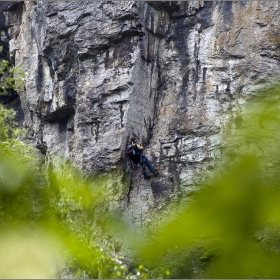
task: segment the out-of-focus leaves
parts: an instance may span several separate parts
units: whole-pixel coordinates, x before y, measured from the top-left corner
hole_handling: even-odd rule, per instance
[[[161,228],[154,239],[140,247],[139,254],[144,263],[158,267],[167,254],[173,254],[174,258],[187,248],[192,248],[198,242],[203,242],[216,250],[216,257],[202,273],[199,277],[213,278],[280,278],[279,264],[280,260],[280,253],[278,249],[279,235],[275,234],[280,225],[280,182],[279,178],[280,160],[280,115],[279,110],[280,104],[279,89],[272,87],[265,90],[262,97],[243,108],[242,120],[236,129],[231,129],[232,133],[227,139],[227,145],[223,150],[224,160],[216,171],[216,175],[209,179],[208,184],[178,216]]]
[[[18,189],[21,185],[23,183],[26,172],[26,171],[18,166],[16,167],[12,161],[8,159],[4,159],[2,158],[0,162],[0,187],[2,192],[12,193]]]
[[[104,226],[109,219],[106,207],[109,197],[104,196],[105,187],[112,184],[110,176],[103,175],[93,180],[85,180],[77,170],[61,161],[61,170],[52,171],[47,174],[43,172],[43,168],[35,168],[37,161],[36,157],[31,158],[26,169],[22,164],[26,160],[12,158],[12,160],[0,154],[0,167],[3,175],[0,187],[0,231],[6,244],[0,252],[0,256],[4,255],[7,246],[11,248],[6,252],[10,256],[14,251],[16,256],[0,261],[0,277],[9,278],[52,278],[57,277],[60,270],[67,268],[71,277],[82,276],[86,278],[124,278],[128,274],[127,268],[117,256],[113,257],[109,249],[101,249],[97,242],[96,238],[102,239],[104,233]],[[24,256],[23,251],[28,251],[26,260]],[[41,270],[42,263],[46,263],[45,267]],[[34,247],[31,245],[34,240]],[[11,150],[9,154],[14,154]]]
[[[24,131],[16,128],[15,118],[15,111],[6,109],[0,103],[0,257],[0,278],[52,278],[59,277],[65,272],[67,278],[125,278],[128,274],[127,268],[115,253],[105,246],[101,248],[96,239],[102,239],[104,232],[104,225],[107,224],[110,195],[114,192],[115,179],[120,177],[113,174],[95,176],[94,180],[87,180],[75,169],[61,160],[54,169],[50,167],[46,169],[41,159],[36,157],[33,149],[22,143],[17,137],[24,136]],[[24,81],[22,72],[18,69],[10,68],[8,61],[1,61],[0,66],[0,95],[6,95],[12,90],[20,89]]]
[[[0,279],[14,279],[18,278],[23,279],[44,279],[55,278],[55,269],[60,261],[58,253],[62,251],[61,242],[58,242],[57,237],[52,235],[50,232],[44,232],[39,228],[26,227],[26,226],[17,226],[5,228],[1,227],[0,238]]]
[[[151,277],[176,278],[280,278],[280,208],[279,204],[280,198],[280,95],[277,86],[264,90],[263,95],[256,100],[248,103],[229,125],[231,134],[226,136],[226,147],[222,148],[223,160],[209,179],[207,184],[179,214],[169,218],[165,225],[157,229],[156,234],[153,229],[147,228],[147,237],[135,234],[134,229],[124,222],[119,222],[117,213],[112,215],[110,205],[112,196],[118,204],[117,192],[115,186],[123,180],[117,171],[110,174],[98,174],[93,180],[86,179],[76,170],[62,160],[56,167],[45,170],[39,159],[32,155],[32,150],[15,138],[19,132],[13,128],[14,112],[0,107],[0,278],[56,278],[58,270],[68,278],[122,278],[135,279]],[[116,235],[128,243],[137,253],[134,269],[130,271],[116,251],[117,245],[110,244],[110,235]],[[7,77],[8,64],[0,66],[0,79]],[[8,79],[5,84],[9,87],[14,87],[14,81]],[[106,241],[102,247],[98,242],[103,237]],[[152,271],[146,270],[146,264]],[[145,266],[139,265],[140,260]]]

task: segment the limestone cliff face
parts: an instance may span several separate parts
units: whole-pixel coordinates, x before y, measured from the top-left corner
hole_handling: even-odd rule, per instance
[[[19,112],[19,123],[29,131],[25,141],[37,147],[51,159],[55,154],[70,158],[87,175],[99,170],[111,170],[125,165],[125,149],[129,138],[134,135],[145,143],[147,156],[160,172],[159,177],[145,182],[138,173],[134,174],[126,196],[120,195],[121,205],[129,219],[140,223],[145,222],[146,214],[160,207],[170,199],[175,199],[181,193],[188,193],[195,190],[197,178],[214,167],[216,159],[221,158],[224,137],[228,129],[238,129],[242,114],[242,105],[254,95],[257,89],[280,73],[280,44],[279,25],[280,13],[278,1],[204,1],[190,1],[186,2],[168,1],[159,2],[125,1],[50,2],[39,1],[3,2],[0,6],[0,21],[1,43],[4,47],[4,55],[9,56],[12,62],[26,73],[25,88],[14,103]],[[234,125],[228,126],[229,120],[236,120]]]

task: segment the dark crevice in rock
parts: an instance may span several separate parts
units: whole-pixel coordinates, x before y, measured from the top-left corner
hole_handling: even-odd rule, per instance
[[[11,109],[15,110],[16,114],[14,119],[18,127],[23,127],[24,117],[24,113],[22,109],[21,101],[19,96],[17,93],[12,97],[14,98],[9,99],[5,104],[4,102],[5,108],[10,109]],[[1,100],[0,102],[1,104]]]
[[[52,122],[62,120],[66,118],[67,118],[75,113],[75,110],[73,106],[65,105],[67,106],[64,106],[55,111],[48,114],[46,112],[43,116],[43,120],[48,122]]]
[[[183,114],[187,113],[188,109],[188,105],[187,98],[189,83],[190,81],[189,76],[190,70],[189,70],[184,74],[183,79],[181,90],[179,93],[179,105],[178,110],[180,114],[183,113]]]
[[[19,94],[15,91],[12,90],[10,91],[6,94],[4,95],[0,95],[0,104],[6,105],[12,102],[13,102],[14,99],[19,98]]]
[[[164,98],[163,93],[164,92],[163,90],[165,81],[164,79],[164,75],[161,62],[160,63],[159,53],[159,49],[157,53],[156,67],[158,74],[158,85],[156,90],[156,94],[154,96],[154,102],[155,106],[153,114],[153,124],[151,128],[154,126],[157,120],[160,113],[160,109],[162,106],[163,105],[159,102],[162,102]]]
[[[170,13],[175,12],[173,11],[178,11],[180,8],[179,3],[181,2],[179,1],[147,1],[147,5],[148,4],[158,10],[159,10],[163,9]]]
[[[0,2],[0,31],[4,32],[4,35],[2,32],[0,40],[0,46],[2,47],[2,51],[0,53],[0,59],[11,60],[14,65],[14,60],[12,59],[9,50],[9,42],[13,37],[18,36],[19,31],[18,28],[21,23],[23,10],[23,1],[2,1],[4,2]]]
[[[19,24],[21,22],[22,14],[23,1],[1,1],[0,4],[0,29],[6,29],[14,24],[12,23],[14,22],[7,22],[4,13],[5,11],[9,11],[11,14],[12,15],[16,17]]]
[[[68,128],[67,124],[68,124],[69,117],[67,117],[67,115],[64,117],[60,117],[59,122],[59,132],[62,133],[66,131],[67,131],[67,126]]]
[[[47,153],[48,148],[46,144],[44,143],[37,143],[35,146],[35,148],[39,149],[43,155],[46,155]]]
[[[200,8],[197,14],[197,18],[199,23],[201,24],[201,28],[202,30],[206,29],[212,25],[214,24],[211,21],[213,10],[212,8],[214,4],[213,1],[204,1],[204,6]]]
[[[43,87],[43,60],[41,55],[38,55],[38,66],[36,80],[36,85],[38,93],[41,93],[41,91]]]
[[[123,110],[123,105],[121,102],[119,105],[120,110],[121,124],[122,129],[124,127],[123,122],[124,111]]]

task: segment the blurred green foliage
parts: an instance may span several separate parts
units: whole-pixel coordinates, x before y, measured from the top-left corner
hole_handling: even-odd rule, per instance
[[[175,215],[171,213],[159,229],[147,228],[143,235],[136,235],[134,230],[124,222],[119,221],[117,213],[111,213],[111,199],[116,194],[112,190],[121,176],[121,170],[105,174],[98,174],[92,179],[86,179],[72,166],[62,159],[56,167],[45,168],[43,159],[36,156],[34,151],[18,139],[19,132],[13,122],[14,112],[0,106],[0,278],[124,278],[128,279],[155,278],[279,278],[280,245],[280,182],[279,178],[280,140],[280,90],[276,87],[271,87],[262,91],[259,95],[244,106],[239,116],[235,116],[228,125],[226,139],[226,146],[222,147],[223,159],[203,184],[203,188],[193,197],[192,202],[185,205],[171,205],[183,209]],[[127,246],[133,250],[134,260],[127,261],[122,254]],[[15,83],[8,84],[3,87],[3,92]],[[121,243],[115,242],[114,235],[119,236]],[[127,243],[123,248],[121,242]]]
[[[242,120],[237,126],[235,121],[229,123],[230,133],[226,139],[226,145],[223,149],[223,160],[208,179],[207,186],[196,195],[193,200],[180,214],[175,216],[171,222],[166,222],[154,239],[143,245],[139,251],[142,262],[152,269],[164,265],[175,267],[170,262],[166,261],[166,257],[171,255],[175,264],[185,264],[176,272],[171,272],[171,278],[280,278],[279,264],[280,260],[280,208],[279,204],[280,198],[279,162],[280,156],[280,91],[278,86],[271,86],[261,91],[256,98],[247,103],[242,112]],[[198,243],[201,253],[197,254]],[[192,265],[189,258],[193,258]]]
[[[109,175],[100,174],[95,179],[87,180],[83,178],[81,174],[66,162],[61,159],[60,168],[55,170],[51,168],[46,170],[40,159],[35,156],[35,152],[29,148],[25,150],[25,157],[17,157],[17,150],[13,150],[14,146],[10,146],[9,154],[5,149],[5,153],[0,152],[0,230],[2,238],[0,238],[0,255],[1,259],[0,272],[0,278],[54,278],[58,277],[73,278],[133,278],[138,272],[141,279],[146,277],[145,270],[137,268],[130,272],[121,255],[117,253],[113,243],[108,243],[103,246],[98,241],[105,239],[110,218],[106,205],[110,203],[110,197],[104,195],[113,180]]]
[[[20,141],[20,136],[24,136],[24,131],[16,128],[16,124],[14,120],[15,112],[0,105],[0,278],[54,278],[58,277],[71,278],[134,278],[136,274],[141,278],[146,278],[144,268],[137,268],[129,273],[122,256],[116,253],[113,243],[106,244],[102,247],[97,241],[102,239],[102,235],[106,236],[105,227],[109,217],[107,219],[109,196],[109,187],[115,184],[114,175],[99,174],[94,180],[86,180],[78,171],[61,159],[59,168],[45,167],[44,159],[38,157],[33,149]],[[6,95],[8,90],[17,90],[23,80],[21,71],[9,67],[9,63],[3,60],[0,66],[0,94]]]
[[[104,196],[107,187],[111,184],[112,178],[102,174],[93,180],[85,180],[78,171],[61,160],[60,169],[55,171],[51,170],[46,171],[38,158],[30,156],[27,164],[25,159],[17,158],[11,149],[9,155],[0,153],[0,230],[2,238],[0,238],[0,253],[1,259],[0,278],[54,278],[58,277],[73,278],[134,278],[138,272],[140,278],[146,278],[144,268],[137,268],[129,272],[122,255],[118,253],[113,243],[108,243],[103,246],[98,241],[106,238],[110,216],[106,210],[110,197]]]

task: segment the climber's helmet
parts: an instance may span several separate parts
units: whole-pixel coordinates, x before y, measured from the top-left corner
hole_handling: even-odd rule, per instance
[[[137,143],[137,142],[136,138],[132,137],[130,141],[132,142],[130,143]]]

